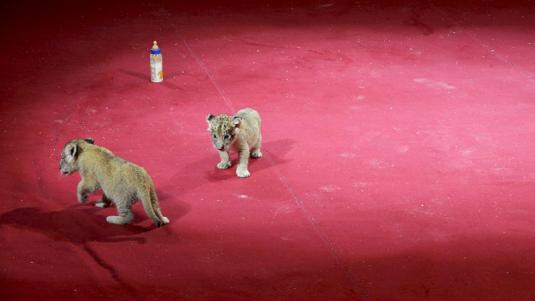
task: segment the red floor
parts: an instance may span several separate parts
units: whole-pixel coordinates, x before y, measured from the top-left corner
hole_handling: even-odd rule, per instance
[[[0,52],[0,166],[0,300],[410,300],[535,300],[535,6],[526,2],[514,4],[503,1],[493,4],[430,2],[389,2],[319,1],[253,4],[249,2],[186,4],[92,4],[32,5],[26,2],[2,3],[2,48]],[[107,224],[104,218],[115,211],[77,204],[75,190],[79,176],[62,177],[57,170],[62,144],[74,137],[91,137],[117,154],[146,168],[156,183],[164,214],[172,220],[168,227],[154,228],[138,203],[134,223],[125,227]],[[218,155],[210,144],[205,118],[208,113],[232,112],[247,105],[258,110],[264,119],[264,158],[251,163],[252,178],[237,179],[233,170],[217,171]],[[157,39],[163,51],[165,83],[149,84],[148,47]]]

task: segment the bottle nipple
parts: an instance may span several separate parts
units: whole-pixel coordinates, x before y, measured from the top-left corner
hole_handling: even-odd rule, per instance
[[[159,48],[156,40],[155,42],[154,40],[153,44],[152,49],[158,49]]]

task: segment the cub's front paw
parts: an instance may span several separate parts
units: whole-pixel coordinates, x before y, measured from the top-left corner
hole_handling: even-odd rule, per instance
[[[246,169],[238,168],[236,171],[237,176],[243,178],[248,177],[250,176],[250,172]]]
[[[109,207],[111,206],[111,202],[107,201],[105,201],[101,199],[102,200],[100,200],[96,202],[95,201],[95,206],[100,208],[104,208]]]
[[[221,162],[217,164],[217,168],[220,169],[229,169],[227,168],[231,167],[231,162],[229,161],[227,162]]]
[[[81,203],[86,203],[88,198],[88,195],[86,194],[77,194],[78,201]]]
[[[106,219],[107,222],[113,224],[117,224],[121,225],[125,224],[129,224],[132,219],[132,215],[127,215],[129,216],[107,216]]]
[[[106,220],[108,223],[117,224],[124,224],[124,218],[123,218],[119,216],[108,216],[107,215]]]

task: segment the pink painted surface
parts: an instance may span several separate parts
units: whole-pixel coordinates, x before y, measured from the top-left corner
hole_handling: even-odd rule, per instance
[[[204,1],[200,4],[58,4],[54,6],[24,2],[3,4],[2,36],[6,38],[0,53],[0,166],[0,298],[6,300],[293,300],[535,300],[535,8],[528,2],[469,3],[429,2],[388,3],[341,1],[258,2],[236,1],[225,4]],[[138,203],[134,223],[124,227],[107,224],[104,217],[115,213],[113,208],[101,209],[77,204],[75,192],[78,175],[63,177],[57,171],[62,144],[74,137],[91,137],[120,156],[145,167],[155,180],[164,214],[172,220],[169,226],[155,230]],[[237,179],[233,170],[217,171],[218,155],[211,145],[204,118],[209,113],[229,113],[250,105],[263,115],[264,158],[250,162],[251,178]],[[147,48],[157,39],[164,56],[164,84],[150,84]]]

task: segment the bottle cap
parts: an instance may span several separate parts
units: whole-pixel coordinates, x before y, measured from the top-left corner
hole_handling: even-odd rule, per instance
[[[150,51],[151,54],[155,54],[156,55],[161,53],[161,51],[157,44],[157,41],[155,41],[154,40],[153,45]]]

